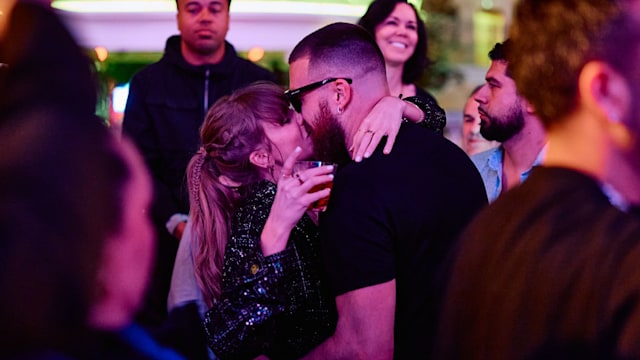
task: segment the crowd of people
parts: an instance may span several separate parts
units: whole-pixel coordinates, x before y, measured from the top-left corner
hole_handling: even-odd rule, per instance
[[[239,57],[227,37],[230,0],[176,0],[179,35],[169,37],[163,58],[133,76],[121,137],[96,116],[96,80],[85,54],[45,0],[15,0],[0,19],[0,103],[0,222],[1,241],[0,312],[5,330],[0,345],[1,359],[532,359],[563,358],[632,359],[640,357],[640,257],[640,123],[637,118],[640,77],[635,64],[640,55],[640,0],[519,0],[506,39],[492,48],[484,83],[472,91],[463,113],[468,134],[461,147],[442,136],[446,115],[433,96],[415,83],[428,66],[426,29],[414,6],[404,0],[374,0],[357,24],[339,22],[326,25],[302,38],[290,52],[288,90],[267,70]],[[296,160],[322,160],[334,164],[294,172]],[[320,211],[310,205],[328,196],[328,206]],[[64,53],[46,50],[61,45]],[[70,88],[66,94],[50,88]],[[42,72],[44,65],[59,70]]]

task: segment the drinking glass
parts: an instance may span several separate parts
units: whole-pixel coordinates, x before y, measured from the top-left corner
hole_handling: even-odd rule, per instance
[[[335,176],[337,169],[337,164],[330,162],[312,160],[308,161],[298,161],[294,164],[293,169],[293,175],[295,176],[300,172],[310,168],[332,165],[333,166],[333,170],[332,174]],[[311,210],[321,211],[325,211],[329,200],[329,196],[327,196],[311,204],[309,208]],[[333,181],[329,181],[315,186],[310,189],[309,193],[317,192],[326,188],[332,188]]]

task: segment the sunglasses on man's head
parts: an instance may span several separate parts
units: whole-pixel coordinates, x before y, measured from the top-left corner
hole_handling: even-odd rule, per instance
[[[352,84],[352,79],[348,78],[328,78],[323,80],[312,83],[299,88],[295,89],[286,90],[284,94],[287,99],[293,108],[296,112],[301,113],[301,96],[305,93],[318,88],[324,85],[341,79],[345,80],[348,84]]]

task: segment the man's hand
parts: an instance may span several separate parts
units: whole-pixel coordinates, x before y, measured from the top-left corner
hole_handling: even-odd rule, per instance
[[[173,236],[179,241],[180,241],[184,232],[187,222],[185,221],[178,223],[173,233]]]

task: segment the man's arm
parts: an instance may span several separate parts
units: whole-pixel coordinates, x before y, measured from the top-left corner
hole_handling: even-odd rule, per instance
[[[418,123],[424,120],[425,116],[422,109],[413,103],[408,102],[393,96],[384,96],[378,102],[361,123],[354,137],[352,146],[349,150],[353,158],[356,162],[360,162],[364,158],[370,157],[382,139],[386,136],[386,142],[383,152],[388,155],[391,151],[402,122],[406,119]]]
[[[334,334],[304,357],[304,359],[393,359],[394,347],[394,328],[396,297],[396,284],[395,279],[387,282],[351,291],[336,297],[336,303],[338,314],[338,323]]]

